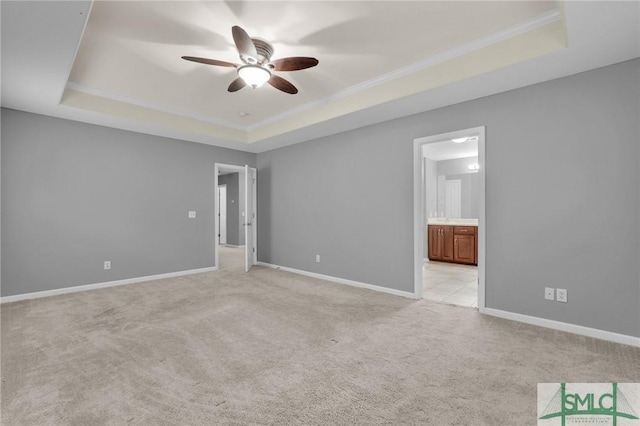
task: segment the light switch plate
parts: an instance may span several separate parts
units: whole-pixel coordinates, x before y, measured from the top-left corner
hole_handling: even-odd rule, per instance
[[[188,218],[192,219],[195,218],[196,218],[196,211],[189,211],[188,214]]]

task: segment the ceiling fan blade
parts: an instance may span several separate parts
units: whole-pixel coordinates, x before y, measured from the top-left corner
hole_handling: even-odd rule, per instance
[[[225,67],[236,67],[237,65],[229,62],[212,59],[196,57],[188,56],[182,56],[182,59],[189,61],[190,61],[211,65],[213,65]]]
[[[287,58],[283,58],[272,61],[269,65],[272,66],[275,71],[293,71],[300,70],[313,67],[318,65],[319,61],[315,58],[309,57],[289,57]]]
[[[277,89],[290,94],[294,94],[298,93],[298,89],[292,84],[288,81],[274,74],[273,73],[271,77],[268,81],[268,83]]]
[[[258,58],[258,54],[255,46],[253,42],[245,30],[238,26],[232,26],[232,32],[233,38],[238,51],[241,57],[245,62],[253,64],[257,62]],[[247,58],[252,58],[253,60],[249,59]]]
[[[241,78],[239,77],[232,81],[233,82],[229,85],[228,90],[230,92],[235,92],[241,89],[246,86],[246,85],[245,81]]]

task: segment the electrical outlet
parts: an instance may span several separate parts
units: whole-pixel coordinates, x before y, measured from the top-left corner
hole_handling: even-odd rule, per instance
[[[192,219],[195,218],[196,218],[196,211],[189,211],[188,214],[188,218]]]
[[[545,291],[544,296],[546,300],[550,300],[553,301],[554,299],[554,292],[555,294],[554,288],[546,287],[545,286]]]
[[[320,256],[318,253],[316,256],[316,263],[320,263]]]
[[[104,270],[110,270],[111,268],[111,261],[104,261]]]
[[[558,288],[556,291],[556,300],[560,302],[567,303],[568,301],[568,296],[567,289],[562,289]]]

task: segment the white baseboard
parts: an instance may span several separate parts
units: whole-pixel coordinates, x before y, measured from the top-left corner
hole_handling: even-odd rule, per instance
[[[482,308],[479,313],[490,315],[501,318],[520,322],[557,330],[599,339],[632,346],[640,347],[640,338],[601,330],[572,324],[521,314],[490,308]]]
[[[257,265],[289,272],[320,279],[332,282],[376,291],[403,297],[414,299],[416,298],[414,293],[393,289],[375,285],[360,282],[336,277],[310,272],[263,262],[256,262]]]
[[[246,246],[244,245],[238,245],[228,244],[224,244],[225,246],[235,248],[241,248]]]
[[[217,271],[219,267],[204,268],[189,270],[133,278],[106,282],[84,285],[63,288],[29,293],[0,297],[0,304],[14,302],[23,300],[40,298],[70,293],[117,286],[125,285],[149,281],[176,277],[213,271]]]

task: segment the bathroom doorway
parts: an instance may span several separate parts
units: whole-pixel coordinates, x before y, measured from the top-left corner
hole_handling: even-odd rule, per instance
[[[484,160],[485,139],[484,126],[419,138],[414,141],[414,297],[484,310],[485,185]]]

